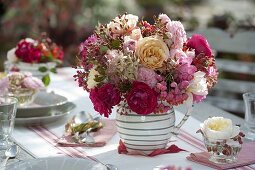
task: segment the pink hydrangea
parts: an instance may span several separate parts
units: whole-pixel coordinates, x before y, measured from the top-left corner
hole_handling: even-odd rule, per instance
[[[166,99],[169,104],[172,105],[177,105],[181,104],[186,100],[188,99],[188,94],[186,92],[187,86],[188,88],[189,83],[188,81],[184,81],[178,84],[175,82],[171,83],[171,90],[169,91]]]
[[[212,52],[209,44],[205,37],[199,34],[194,34],[189,40],[188,38],[187,45],[190,49],[191,48],[195,49],[195,54],[197,55],[201,53],[203,53],[207,56],[212,56]]]
[[[183,45],[183,43],[187,41],[186,33],[183,26],[181,22],[177,21],[171,21],[171,22],[166,25],[166,26],[168,30],[171,34],[172,43],[171,48],[180,49],[182,49]]]
[[[104,117],[109,117],[109,116],[112,112],[112,107],[118,104],[120,104],[119,103],[121,99],[119,90],[112,84],[108,83],[103,85],[99,88],[95,88],[90,91],[90,96],[89,96],[94,106],[94,109],[102,115],[106,116]]]
[[[88,53],[88,51],[87,51],[91,46],[93,44],[96,42],[97,42],[97,36],[94,34],[90,36],[90,37],[80,44],[79,48],[79,52],[82,57],[86,58]]]
[[[142,82],[134,81],[136,82],[133,82],[131,90],[127,93],[126,98],[128,104],[131,110],[137,113],[137,114],[146,115],[151,113],[154,112],[157,105],[157,96],[156,92],[152,89],[146,84]]]
[[[151,87],[152,89],[155,86],[158,81],[157,80],[157,75],[154,70],[148,68],[142,67],[138,69],[138,73],[137,80],[145,83]]]
[[[198,70],[197,69],[194,65],[185,64],[181,64],[183,65],[178,66],[176,72],[174,76],[175,80],[177,80],[177,82],[187,81],[191,81],[193,78],[194,73]]]

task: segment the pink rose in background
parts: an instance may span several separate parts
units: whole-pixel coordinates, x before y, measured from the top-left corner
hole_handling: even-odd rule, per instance
[[[94,109],[102,115],[106,116],[104,117],[109,117],[112,111],[111,112],[112,107],[118,104],[120,104],[119,103],[121,99],[119,90],[112,84],[108,83],[103,85],[99,88],[95,88],[90,91],[90,96],[89,96],[94,106]]]
[[[156,85],[158,81],[157,80],[157,75],[154,70],[148,68],[142,67],[138,69],[138,73],[137,80],[138,80],[145,83],[151,87],[152,88],[156,86],[154,85]]]
[[[39,89],[44,87],[44,85],[42,81],[42,80],[39,79],[35,77],[29,76],[28,76],[24,78],[23,81],[22,85],[26,88],[35,89],[33,90]]]
[[[203,53],[207,56],[211,56],[212,54],[212,52],[210,46],[208,42],[205,38],[205,37],[199,34],[194,34],[189,40],[188,38],[187,45],[189,47],[195,49],[195,54],[197,55],[201,53]]]
[[[138,82],[136,81],[134,82],[133,83],[132,88],[128,93],[126,97],[127,102],[131,110],[137,113],[137,114],[146,115],[152,113],[155,109],[157,105],[157,96],[156,92],[152,89],[146,84],[142,82]]]

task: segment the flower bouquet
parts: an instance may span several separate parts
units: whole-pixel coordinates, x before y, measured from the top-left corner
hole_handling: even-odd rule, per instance
[[[77,74],[74,76],[80,87],[87,91],[96,111],[107,118],[112,112],[113,106],[117,106],[117,125],[120,132],[120,137],[130,142],[130,147],[137,144],[131,143],[131,140],[137,140],[128,138],[134,129],[144,130],[148,124],[147,132],[153,133],[151,129],[155,127],[158,129],[163,128],[162,132],[158,130],[154,133],[161,133],[168,134],[162,137],[158,136],[156,138],[166,142],[163,144],[158,142],[157,146],[164,147],[170,134],[174,127],[174,121],[168,121],[174,119],[173,113],[173,106],[179,105],[185,103],[191,106],[195,102],[200,102],[207,96],[208,90],[214,86],[217,81],[217,71],[213,54],[207,40],[202,35],[196,34],[189,38],[186,37],[186,33],[181,22],[177,21],[172,21],[166,14],[162,14],[154,18],[155,23],[150,25],[147,21],[139,20],[137,16],[130,14],[124,14],[117,17],[107,24],[99,24],[96,28],[95,32],[86,40],[80,44],[79,53],[79,62],[77,68]],[[137,136],[142,135],[142,132],[136,132]],[[127,122],[133,124],[128,127]],[[140,115],[139,120],[134,120]],[[127,116],[134,115],[129,119]],[[142,148],[137,145],[138,149]]]
[[[16,72],[12,72],[14,73],[9,73],[8,75],[0,77],[0,94],[4,96],[8,96],[17,98],[19,106],[25,106],[33,102],[38,91],[39,90],[44,88],[44,86],[43,82],[39,79],[35,77],[33,77],[31,73],[26,73]]]
[[[61,48],[51,41],[51,39],[45,36],[47,35],[43,34],[42,35],[40,39],[34,40],[30,38],[23,39],[18,43],[16,47],[7,52],[7,60],[5,63],[5,68],[7,72],[19,71],[24,72],[30,72],[35,76],[42,79],[42,80],[46,86],[50,83],[50,78],[49,73],[51,72],[56,73],[56,65],[62,62],[64,54]]]

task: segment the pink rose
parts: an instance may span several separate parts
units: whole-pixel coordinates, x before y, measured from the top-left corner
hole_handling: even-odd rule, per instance
[[[4,77],[6,78],[0,79],[0,93],[1,95],[5,93],[8,88],[9,82],[9,81],[8,77]]]
[[[94,109],[102,115],[106,116],[104,117],[109,117],[112,111],[112,107],[118,104],[120,104],[119,103],[121,99],[119,90],[113,85],[109,83],[103,85],[99,88],[95,88],[90,91],[90,96],[89,96],[94,106]]]
[[[139,67],[137,79],[138,80],[145,83],[151,87],[152,88],[156,86],[154,85],[156,85],[158,81],[157,79],[157,75],[154,70],[148,68],[142,67],[140,69]]]
[[[201,53],[203,53],[207,56],[211,56],[212,54],[212,52],[209,44],[205,37],[199,34],[194,34],[189,40],[188,38],[187,45],[189,47],[195,49],[195,54],[197,55]]]
[[[127,102],[131,110],[137,113],[137,114],[146,115],[151,113],[156,110],[155,109],[157,105],[157,96],[156,92],[152,89],[146,84],[142,82],[135,81],[132,86],[132,88],[128,93],[126,97]]]
[[[28,76],[24,78],[23,81],[22,85],[27,88],[34,89],[36,90],[37,89],[43,88],[44,86],[43,82],[41,82],[43,81],[35,77],[29,76]]]

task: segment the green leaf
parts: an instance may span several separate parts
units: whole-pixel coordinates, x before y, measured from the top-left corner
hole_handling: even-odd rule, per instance
[[[105,76],[97,76],[93,79],[97,82],[102,82],[105,78]]]
[[[50,78],[49,74],[46,74],[46,75],[42,77],[42,80],[45,86],[48,86],[50,83]]]
[[[42,66],[37,69],[41,72],[47,72],[48,70],[48,68],[44,66]]]
[[[105,52],[109,49],[108,48],[107,46],[101,46],[100,49],[100,53],[107,53]]]
[[[105,69],[103,67],[99,67],[95,70],[97,70],[99,74],[104,75],[105,75]]]
[[[120,40],[114,40],[111,42],[111,46],[114,48],[112,49],[118,49],[119,48],[121,43]]]
[[[57,72],[56,68],[52,68],[49,70],[53,73],[57,73]]]
[[[129,82],[127,82],[120,85],[120,91],[123,93],[127,92],[130,88],[131,90],[132,84]]]

